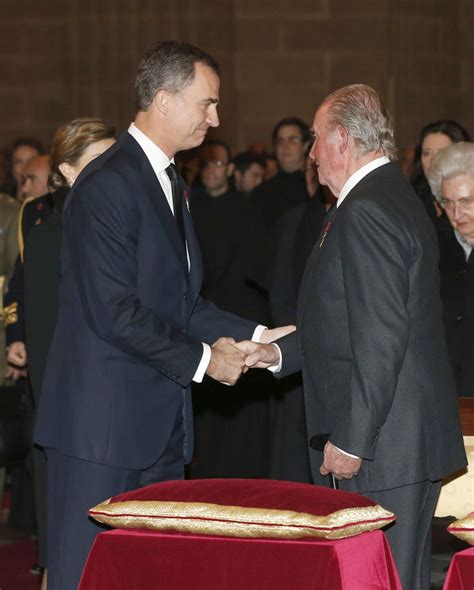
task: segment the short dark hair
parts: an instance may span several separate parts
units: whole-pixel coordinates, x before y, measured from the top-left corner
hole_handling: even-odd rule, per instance
[[[13,152],[18,148],[24,145],[32,148],[38,152],[38,156],[43,156],[46,152],[44,146],[38,138],[34,137],[18,137],[14,139],[8,151],[13,155]]]
[[[195,63],[202,63],[214,71],[216,75],[220,77],[220,68],[216,60],[202,50],[188,43],[175,41],[164,41],[156,44],[147,51],[140,62],[135,83],[135,99],[137,111],[146,111],[152,102],[157,92],[164,89],[173,92],[178,92],[194,81],[195,69]]]
[[[248,151],[237,154],[234,159],[235,170],[236,170],[243,174],[254,164],[259,164],[265,171],[266,167],[266,161],[264,156],[256,154],[255,154]]]
[[[301,119],[297,117],[285,117],[277,123],[273,130],[272,135],[272,141],[275,146],[277,138],[279,132],[282,127],[289,126],[295,126],[299,128],[302,138],[304,144],[311,139],[311,132],[309,126]]]
[[[34,137],[19,137],[14,140],[9,147],[7,153],[7,157],[10,163],[11,163],[13,157],[13,153],[20,147],[25,146],[30,147],[38,152],[38,155],[44,155],[46,152],[45,148],[42,142],[38,139]]]
[[[232,154],[229,144],[227,143],[223,140],[216,139],[212,139],[207,141],[200,147],[199,153],[201,154],[204,149],[209,147],[218,146],[224,148],[225,151],[228,159],[228,163],[231,163],[233,161]]]

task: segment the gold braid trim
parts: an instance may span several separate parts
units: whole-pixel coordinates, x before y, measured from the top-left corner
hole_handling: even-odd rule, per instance
[[[22,228],[23,220],[24,210],[27,204],[35,199],[35,197],[27,197],[23,202],[21,206],[19,214],[18,231],[18,238],[19,254],[22,262],[23,262],[24,252],[24,243],[23,226]]]
[[[454,522],[447,528],[448,532],[457,537],[463,540],[469,544],[474,546],[474,513],[470,513],[465,517]]]
[[[18,305],[16,302],[13,303],[4,308],[3,305],[3,293],[6,280],[5,274],[0,277],[0,322],[5,326],[15,323],[18,321],[17,309]]]
[[[378,505],[366,507],[342,509],[326,516],[322,516],[285,510],[258,508],[247,508],[236,506],[226,506],[209,503],[168,502],[162,501],[130,501],[111,503],[109,499],[91,509],[89,513],[96,521],[118,528],[144,528],[163,531],[170,530],[191,533],[250,538],[274,538],[293,539],[301,537],[312,537],[330,539],[339,539],[382,528],[394,520],[395,515]]]
[[[18,316],[17,312],[18,304],[15,302],[6,307],[0,311],[0,321],[3,321],[4,325],[7,326],[16,323],[18,320]]]

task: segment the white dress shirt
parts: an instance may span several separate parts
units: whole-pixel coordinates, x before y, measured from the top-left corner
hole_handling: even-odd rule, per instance
[[[132,122],[128,128],[128,132],[138,143],[147,157],[160,183],[172,213],[174,214],[172,191],[171,182],[166,171],[169,165],[174,162],[174,158],[170,159],[157,145]],[[211,359],[211,347],[206,343],[202,343],[203,349],[203,354],[193,378],[194,382],[202,382],[204,376]],[[263,331],[267,327],[259,325],[255,330],[253,335],[252,340],[258,342]],[[190,265],[189,253],[187,249],[188,267]]]
[[[353,188],[366,176],[371,172],[381,166],[386,164],[390,162],[389,157],[383,156],[374,160],[363,166],[350,176],[343,186],[339,195],[336,206],[339,207],[342,202]]]

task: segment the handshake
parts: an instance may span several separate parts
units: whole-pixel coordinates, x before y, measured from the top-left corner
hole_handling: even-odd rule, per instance
[[[297,327],[290,325],[269,330],[265,328],[260,337],[260,343],[248,340],[237,342],[232,338],[224,337],[219,338],[212,346],[211,360],[205,373],[217,381],[234,386],[242,374],[247,372],[249,368],[266,368],[277,366],[280,362],[280,353],[278,348],[271,343],[294,331]]]

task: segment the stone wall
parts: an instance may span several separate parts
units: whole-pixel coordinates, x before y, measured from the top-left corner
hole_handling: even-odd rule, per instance
[[[299,115],[310,122],[316,105],[330,91],[342,85],[354,82],[370,83],[383,93],[394,115],[400,143],[406,145],[414,141],[419,129],[425,122],[442,117],[457,118],[474,132],[473,94],[474,10],[472,0],[299,0],[158,0],[0,0],[0,147],[20,134],[35,134],[47,142],[58,125],[76,116],[91,114],[102,116],[122,129],[133,119],[133,79],[140,55],[154,40],[172,38],[190,41],[211,52],[222,64],[221,128],[214,134],[229,140],[238,150],[257,138],[268,142],[273,123],[285,115]]]

